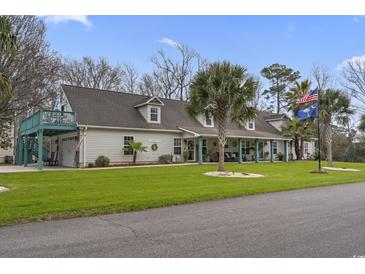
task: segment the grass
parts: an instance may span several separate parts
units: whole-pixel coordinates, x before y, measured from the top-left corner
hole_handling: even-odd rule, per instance
[[[123,169],[48,171],[43,172],[0,174],[0,185],[10,188],[9,192],[0,193],[0,226],[39,220],[45,220],[76,217],[146,209],[223,198],[314,187],[365,181],[365,164],[345,163],[335,163],[335,166],[360,169],[360,172],[353,172],[329,171],[329,174],[312,174],[308,172],[317,168],[316,162],[302,162],[245,164],[227,164],[225,170],[264,174],[264,178],[247,179],[210,177],[202,174],[205,172],[215,170],[217,166],[212,164],[200,165]]]

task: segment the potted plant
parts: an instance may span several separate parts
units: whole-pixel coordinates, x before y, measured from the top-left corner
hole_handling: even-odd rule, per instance
[[[184,162],[187,162],[188,160],[189,154],[189,152],[186,146],[183,151],[183,156]]]

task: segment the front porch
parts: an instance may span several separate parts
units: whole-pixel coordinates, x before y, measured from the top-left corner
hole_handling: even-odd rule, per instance
[[[287,162],[289,158],[288,140],[266,139],[242,138],[238,138],[228,137],[225,145],[224,156],[225,162],[236,162],[240,163],[247,162],[267,162],[282,161]],[[204,162],[217,162],[219,156],[218,147],[218,139],[210,136],[200,136],[195,138],[184,138],[184,145],[187,152],[187,160],[197,162],[201,164]]]
[[[54,111],[40,111],[25,119],[21,122],[16,145],[16,164],[26,167],[36,159],[38,171],[43,169],[44,162],[54,162],[58,161],[58,155],[51,155],[44,145],[44,138],[69,132],[75,131],[77,130],[76,117],[76,112]]]

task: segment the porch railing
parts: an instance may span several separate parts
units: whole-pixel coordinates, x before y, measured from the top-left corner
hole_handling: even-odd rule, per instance
[[[30,130],[34,129],[38,127],[56,126],[69,127],[76,127],[76,113],[74,112],[55,111],[51,111],[47,110],[48,111],[42,111],[38,112],[27,118],[22,121],[20,127],[20,133],[24,133]]]

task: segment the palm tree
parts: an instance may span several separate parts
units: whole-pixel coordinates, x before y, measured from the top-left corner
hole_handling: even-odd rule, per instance
[[[348,120],[349,115],[352,115],[354,112],[350,107],[351,100],[343,91],[334,89],[327,89],[321,94],[320,99],[320,121],[323,126],[324,134],[324,138],[326,146],[327,159],[329,167],[333,167],[332,152],[332,125],[334,121],[341,125],[345,125]]]
[[[294,147],[296,155],[299,160],[303,158],[304,150],[304,141],[309,139],[313,122],[312,120],[303,121],[299,121],[299,120],[295,118],[283,125],[283,131],[285,136],[290,137],[294,140]],[[288,110],[294,113],[303,106],[296,104],[297,99],[302,97],[310,91],[311,87],[311,82],[309,79],[300,82],[296,81],[293,86],[286,95],[286,97],[288,104]]]
[[[283,126],[283,135],[286,137],[290,137],[294,142],[294,147],[297,158],[299,160],[303,158],[304,142],[306,140],[308,140],[311,135],[311,123],[299,121],[295,116],[293,119],[287,121]]]
[[[297,99],[302,97],[307,94],[310,90],[311,86],[311,81],[307,79],[308,80],[300,81],[302,82],[297,81],[295,82],[293,87],[290,89],[286,95],[286,97],[288,104],[288,110],[294,112],[295,112],[301,107],[296,102]]]
[[[247,73],[247,69],[239,65],[234,65],[226,61],[211,63],[206,69],[198,72],[194,78],[190,87],[189,96],[189,101],[187,105],[187,109],[192,116],[203,114],[208,110],[217,123],[218,131],[219,157],[219,164],[218,171],[224,171],[224,148],[226,141],[226,128],[227,120],[230,119],[243,127],[247,121],[255,118],[257,109],[253,108],[256,91],[258,87],[258,81]]]
[[[0,16],[0,53],[1,55],[6,54],[13,54],[16,48],[16,37],[13,33],[11,29],[11,25],[9,21],[3,16]],[[11,95],[11,84],[10,80],[8,76],[1,72],[0,73],[0,101],[3,100]]]
[[[133,164],[137,163],[136,162],[137,157],[137,153],[141,152],[145,152],[147,151],[147,147],[142,144],[141,142],[137,142],[129,141],[128,143],[128,147],[125,149],[132,150],[133,152]]]

